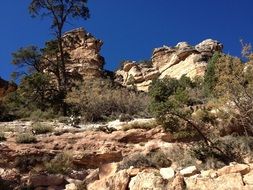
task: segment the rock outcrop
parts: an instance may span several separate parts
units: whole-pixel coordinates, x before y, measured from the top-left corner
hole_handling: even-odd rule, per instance
[[[103,43],[102,41],[97,39],[89,33],[82,28],[78,28],[73,30],[72,30],[65,33],[62,38],[64,51],[68,53],[68,57],[69,61],[66,61],[65,66],[66,72],[70,79],[81,79],[94,78],[98,78],[103,76],[103,72],[104,58],[100,54],[100,50]],[[45,63],[48,64],[44,72],[51,72],[51,68],[50,63]],[[54,57],[49,59],[55,59]]]
[[[3,80],[0,76],[0,98],[3,97],[9,93],[15,91],[17,89],[17,85],[13,83],[10,83],[10,82]]]
[[[102,41],[97,39],[89,33],[87,32],[82,28],[78,28],[71,31],[67,32],[63,35],[63,39],[67,50],[70,55],[71,61],[71,63],[66,65],[66,68],[67,72],[72,73],[77,73],[83,77],[101,77],[103,72],[104,59],[100,54],[100,50],[103,43]]]
[[[116,77],[115,81],[120,83],[124,86],[135,86],[138,90],[147,91],[150,84],[152,80],[160,78],[161,79],[165,77],[180,78],[183,74],[193,79],[198,76],[203,76],[205,72],[208,61],[216,51],[221,52],[224,46],[219,42],[215,40],[207,39],[200,43],[195,46],[191,46],[185,42],[180,42],[174,47],[162,46],[164,47],[154,49],[150,64],[139,64],[135,62],[131,61],[126,61],[123,65],[122,69],[116,71]]]

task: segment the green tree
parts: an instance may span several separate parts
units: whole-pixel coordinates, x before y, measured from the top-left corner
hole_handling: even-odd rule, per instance
[[[204,76],[204,86],[203,84],[204,89],[204,93],[205,95],[210,97],[212,94],[216,84],[217,80],[217,76],[215,72],[215,66],[220,56],[220,54],[219,52],[215,52],[212,57],[209,61],[208,63],[206,72]]]
[[[56,60],[58,70],[59,84],[60,82],[59,89],[60,93],[62,94],[61,97],[63,104],[63,111],[66,115],[66,106],[63,101],[66,95],[68,82],[67,83],[66,69],[65,64],[66,66],[66,52],[64,49],[63,38],[62,40],[63,35],[63,31],[66,24],[72,18],[77,18],[88,19],[90,15],[89,14],[89,10],[87,6],[88,0],[32,0],[29,7],[29,10],[32,16],[36,16],[40,15],[43,17],[48,17],[52,19],[51,28],[53,30],[56,37],[57,47],[57,54],[59,51],[59,60]]]

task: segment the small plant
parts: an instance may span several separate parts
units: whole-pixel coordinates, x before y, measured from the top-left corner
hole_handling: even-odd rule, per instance
[[[151,152],[146,155],[142,154],[135,154],[127,157],[123,159],[118,168],[118,171],[121,170],[130,168],[132,166],[135,168],[150,167],[159,168],[163,167],[167,167],[171,166],[171,162],[163,152],[159,151],[153,151],[155,152]]]
[[[31,127],[32,127],[33,132],[36,134],[44,134],[48,133],[53,132],[53,127],[51,126],[40,123],[33,123]]]
[[[7,140],[6,139],[5,135],[3,134],[5,133],[0,132],[0,142],[3,141]]]
[[[72,156],[68,153],[65,152],[57,155],[56,155],[54,159],[53,159],[49,162],[45,163],[46,171],[52,174],[66,174],[70,171],[73,166],[72,161],[73,160]]]
[[[36,143],[37,141],[36,137],[31,134],[27,133],[25,133],[17,135],[16,140],[17,143],[23,144]]]
[[[148,130],[156,127],[157,125],[157,124],[156,120],[150,120],[148,121],[135,121],[127,123],[122,126],[122,129],[125,131],[132,129],[146,129]]]

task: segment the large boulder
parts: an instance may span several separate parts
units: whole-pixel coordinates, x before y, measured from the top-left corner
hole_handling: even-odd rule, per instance
[[[129,189],[132,190],[148,189],[157,190],[163,190],[167,189],[168,182],[164,179],[162,177],[158,171],[144,171],[140,173],[139,173],[134,177],[131,180],[129,184]]]
[[[130,177],[127,171],[128,170],[122,170],[115,174],[116,175],[109,176],[100,180],[95,181],[95,182],[90,184],[87,186],[87,190],[127,190],[128,182],[129,184]]]

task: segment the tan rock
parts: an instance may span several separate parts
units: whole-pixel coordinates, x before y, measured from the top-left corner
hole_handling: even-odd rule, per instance
[[[99,170],[99,179],[103,179],[103,178],[111,176],[115,174],[117,170],[118,166],[118,163],[108,163],[110,164],[105,164],[100,167]]]
[[[134,62],[128,62],[128,61],[124,63],[123,69],[126,73],[127,72],[134,66]]]
[[[252,171],[247,174],[243,176],[243,180],[245,184],[249,185],[253,185],[253,171]]]
[[[244,188],[244,183],[243,185],[242,177],[240,173],[229,173],[231,174],[224,175],[214,179],[210,178],[186,178],[185,181],[187,186],[187,190],[200,190],[204,189],[213,190],[236,190],[240,190]]]
[[[87,186],[87,190],[127,190],[127,186],[129,182],[130,177],[127,171],[128,170],[122,170],[115,174],[115,175],[104,178],[100,180],[95,181],[94,183],[90,184]]]
[[[122,160],[123,158],[121,151],[106,151],[108,152],[98,153],[87,153],[79,155],[76,155],[73,162],[78,165],[82,165],[87,168],[98,168],[104,164],[110,163],[113,162],[118,162]]]
[[[165,190],[167,186],[167,181],[163,179],[159,173],[160,172],[148,172],[142,171],[144,172],[139,173],[134,177],[131,180],[129,184],[129,190],[139,190],[144,189],[161,190]]]
[[[160,169],[160,173],[164,180],[165,179],[169,179],[174,178],[175,174],[175,172],[173,168],[169,167],[170,168],[162,168]]]
[[[217,172],[219,176],[228,174],[233,173],[241,173],[243,175],[247,174],[250,170],[250,167],[248,165],[244,164],[238,164],[234,165],[226,166],[218,170]]]
[[[69,183],[71,184],[68,184],[65,186],[65,190],[78,190],[78,187],[73,183]]]
[[[186,188],[186,184],[184,180],[184,177],[181,175],[177,175],[173,181],[171,185],[171,186],[170,190],[185,190]]]
[[[144,91],[148,91],[148,87],[152,80],[159,78],[160,79],[167,77],[176,78],[180,78],[183,74],[193,79],[196,77],[203,77],[205,73],[208,60],[211,58],[215,51],[222,52],[223,45],[219,42],[214,40],[208,39],[195,46],[190,46],[187,42],[182,42],[178,43],[175,47],[164,46],[160,48],[156,48],[153,52],[152,59],[152,67],[148,67],[143,65],[128,61],[127,63],[132,63],[130,64],[126,64],[126,68],[123,68],[123,70],[118,70],[117,72],[115,81],[120,83],[124,86],[130,87],[134,84],[138,90]]]
[[[185,168],[181,170],[180,169],[180,174],[186,177],[192,176],[196,174],[200,173],[198,169],[197,170],[196,166],[190,166],[186,168]]]

